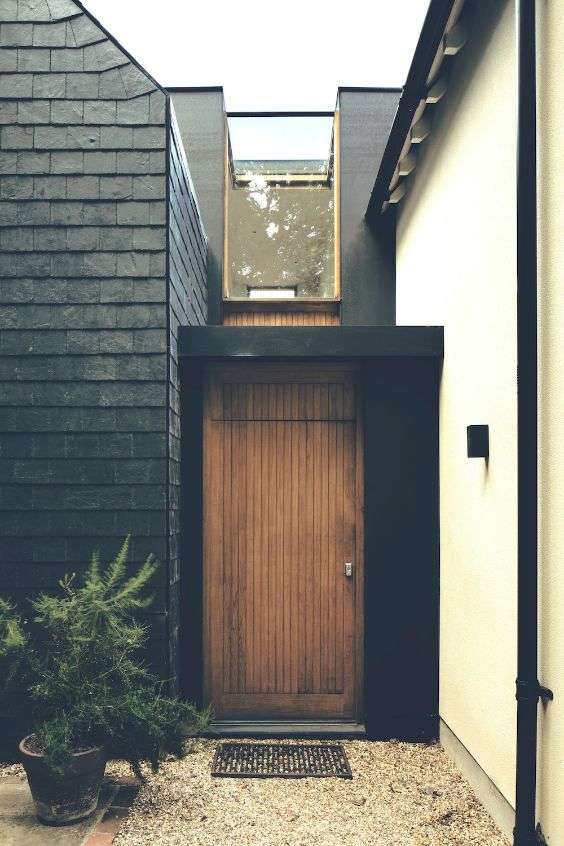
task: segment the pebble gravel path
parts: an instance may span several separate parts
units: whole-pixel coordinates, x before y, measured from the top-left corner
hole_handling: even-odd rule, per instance
[[[396,742],[372,743],[357,741],[344,742],[354,777],[352,781],[337,779],[247,779],[211,778],[210,767],[217,742],[198,739],[184,761],[167,761],[158,775],[150,777],[120,829],[113,846],[471,846],[506,846],[509,842],[498,830],[465,781],[440,747]],[[123,766],[112,763],[107,769],[117,774]]]

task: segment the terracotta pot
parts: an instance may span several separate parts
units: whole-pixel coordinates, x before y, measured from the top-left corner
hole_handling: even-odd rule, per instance
[[[31,751],[27,745],[34,735],[29,735],[20,742],[19,749],[35,805],[37,818],[44,823],[52,825],[62,825],[79,821],[91,815],[97,807],[100,788],[104,775],[107,758],[106,751],[103,747],[97,747],[81,752],[75,753],[62,775],[55,774],[47,766],[42,754]]]

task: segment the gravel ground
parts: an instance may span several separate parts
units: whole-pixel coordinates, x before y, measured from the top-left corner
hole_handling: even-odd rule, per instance
[[[500,833],[462,777],[440,747],[395,742],[375,743],[352,741],[344,742],[354,776],[353,780],[331,779],[246,779],[210,778],[210,768],[216,742],[198,739],[184,761],[167,761],[157,776],[152,777],[142,790],[114,842],[114,846],[470,846],[507,846],[508,841]],[[123,765],[111,764],[109,773],[125,773]]]
[[[22,765],[18,764],[0,764],[0,779],[7,777],[14,777],[16,776],[23,779],[25,778],[25,772]]]

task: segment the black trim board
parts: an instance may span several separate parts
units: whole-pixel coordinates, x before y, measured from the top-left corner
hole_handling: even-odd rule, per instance
[[[182,93],[186,92],[190,93],[213,92],[218,92],[223,93],[223,86],[220,85],[216,86],[167,86],[165,88],[168,93]]]
[[[193,359],[254,359],[269,358],[292,359],[331,359],[358,360],[376,358],[407,357],[443,359],[443,327],[363,326],[265,327],[214,326],[180,327],[179,344],[179,355]]]
[[[411,355],[390,354],[390,344],[373,345],[374,356],[348,355],[348,360],[357,360],[362,377],[365,432],[365,574],[366,578],[365,673],[365,719],[368,738],[428,741],[438,738],[439,548],[438,395],[443,330],[437,326],[421,355],[413,354],[414,343],[402,345]],[[227,361],[262,360],[285,360],[272,354],[274,329],[267,330],[271,337],[267,355],[235,356],[218,355],[217,343],[193,355],[185,355],[181,361],[182,435],[182,616],[181,623],[182,691],[187,698],[202,702],[202,378],[209,358]],[[245,333],[244,327],[224,327],[225,337],[237,338],[234,333]],[[335,352],[328,348],[314,360],[335,360]],[[385,327],[384,337],[392,330],[398,331],[401,327]],[[220,330],[209,327],[208,339]],[[384,327],[370,328],[377,337]],[[347,327],[346,335],[359,330]],[[336,326],[328,329],[338,335]],[[199,330],[189,330],[204,337]]]
[[[365,500],[365,701],[367,733],[373,739],[433,740],[438,737],[439,561],[439,483],[438,400],[440,364],[436,359],[396,359],[366,362],[363,369]]]

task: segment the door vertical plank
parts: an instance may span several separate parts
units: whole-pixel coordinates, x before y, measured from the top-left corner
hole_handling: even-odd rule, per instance
[[[314,634],[312,647],[313,669],[313,691],[317,693],[321,692],[321,592],[321,559],[322,555],[321,542],[322,496],[321,449],[321,429],[322,425],[319,421],[320,410],[319,405],[319,388],[315,385],[315,403],[314,412],[316,419],[312,424],[314,432],[314,503],[313,507],[314,519],[314,559],[313,582],[314,603],[313,624]]]
[[[276,569],[275,565],[276,557],[276,531],[277,509],[276,473],[277,463],[275,422],[268,423],[268,445],[267,449],[269,470],[268,487],[268,505],[267,509],[268,529],[268,548],[266,564],[268,575],[268,624],[269,628],[268,641],[268,692],[276,692]],[[276,413],[276,398],[275,385],[271,385],[269,392],[269,417],[274,421]]]
[[[277,606],[278,618],[279,656],[278,679],[280,692],[286,692],[286,657],[288,644],[285,638],[286,573],[286,561],[287,543],[286,533],[287,527],[286,522],[286,510],[288,506],[286,484],[285,480],[287,459],[286,442],[286,425],[282,418],[277,424],[278,434],[278,476],[277,481],[279,489],[278,494],[279,499],[278,530],[278,595]],[[284,394],[286,386],[283,386]]]
[[[339,424],[331,421],[327,424],[328,450],[328,535],[327,542],[328,550],[327,571],[328,575],[327,598],[327,692],[334,693],[336,689],[335,680],[335,660],[336,650],[335,645],[337,636],[335,608],[336,590],[336,581],[339,577],[337,568],[336,549],[337,542],[336,519],[336,499],[337,495],[336,478],[336,432]]]
[[[355,551],[357,566],[356,590],[354,614],[355,628],[355,682],[356,688],[354,695],[355,715],[360,715],[364,686],[364,602],[365,580],[364,553],[364,426],[361,393],[358,374],[355,374],[356,398],[356,419],[355,442],[356,459],[355,474]]]
[[[272,492],[274,502],[272,518],[272,550],[270,558],[270,563],[272,578],[272,605],[273,647],[274,657],[273,664],[274,692],[281,693],[281,656],[280,652],[282,644],[281,617],[281,527],[280,523],[282,494],[280,482],[281,462],[280,450],[281,442],[279,429],[280,425],[277,421],[278,386],[275,386],[275,419],[271,424],[273,435],[273,459],[274,467],[273,471]]]
[[[261,690],[267,692],[269,688],[269,675],[270,671],[269,652],[269,588],[268,565],[269,541],[269,461],[269,423],[262,421],[261,426],[262,431],[261,442],[262,464],[262,491],[261,496],[262,512],[261,519],[262,541],[261,566],[262,580],[262,594],[261,598],[263,639],[261,661]]]
[[[284,413],[284,384],[277,384],[276,389],[276,408],[275,412],[276,446],[276,495],[277,499],[276,512],[276,543],[275,574],[276,594],[275,599],[276,621],[276,692],[284,693],[284,634],[283,629],[284,621],[283,617],[284,561],[284,485],[283,481],[284,465],[284,425],[282,421]]]
[[[283,541],[283,599],[282,603],[283,617],[283,650],[284,658],[283,681],[283,690],[285,694],[291,692],[292,635],[291,628],[292,595],[291,597],[292,540],[293,536],[292,515],[291,482],[292,466],[291,437],[292,423],[283,422],[281,425],[283,429],[284,451],[283,465],[284,487],[284,512],[282,533]],[[290,411],[289,404],[289,386],[285,386],[285,404],[289,406],[285,409],[285,420],[289,415]]]
[[[256,424],[251,422],[245,423],[246,441],[247,504],[246,535],[247,553],[245,566],[247,577],[244,626],[246,648],[244,689],[249,692],[255,691],[255,655],[254,651],[255,637],[254,618],[256,595],[254,558],[255,538],[255,533],[258,522],[255,513],[255,481],[256,463],[255,442]],[[248,397],[248,417],[252,422],[254,410],[253,401],[253,385],[247,387]]]
[[[320,592],[320,692],[328,692],[328,641],[335,636],[329,627],[329,615],[328,611],[329,575],[328,571],[329,561],[329,536],[328,513],[329,509],[328,496],[328,465],[329,461],[328,448],[328,428],[330,424],[326,422],[320,422],[320,486],[320,576],[319,580]],[[321,412],[321,418],[327,418],[327,386],[323,386]]]
[[[261,494],[261,529],[262,533],[261,556],[262,590],[261,600],[262,618],[262,628],[263,636],[261,662],[261,690],[268,691],[269,687],[269,591],[268,565],[269,543],[269,451],[269,423],[265,421],[261,423],[261,445],[262,465]],[[263,400],[267,399],[263,395]]]
[[[335,662],[335,685],[337,692],[342,693],[344,684],[344,567],[346,551],[343,539],[345,526],[344,521],[344,423],[337,426],[335,459],[336,471],[336,486],[335,507],[336,529],[337,541],[336,546],[337,568],[337,575],[335,595],[335,631],[336,635],[335,644],[336,649]]]
[[[299,634],[300,616],[300,606],[299,579],[300,575],[299,558],[299,442],[300,433],[299,423],[293,422],[290,427],[291,470],[290,485],[291,518],[290,531],[291,544],[290,551],[291,558],[290,575],[290,617],[289,621],[290,629],[290,678],[289,691],[297,694],[299,683],[299,667],[301,644]],[[297,392],[293,390],[292,396],[293,404],[293,421],[295,419]]]
[[[261,505],[262,497],[261,488],[262,466],[261,435],[262,422],[255,422],[254,427],[255,448],[253,463],[255,515],[255,521],[253,525],[254,539],[254,561],[253,565],[254,573],[253,632],[254,672],[254,690],[258,692],[261,688],[261,655],[263,635],[262,620],[262,556],[262,522]],[[259,416],[256,407],[257,397],[255,385],[255,415]]]
[[[307,519],[308,515],[307,504],[308,476],[307,441],[307,424],[301,421],[298,425],[298,459],[300,471],[300,476],[297,481],[298,491],[298,524],[297,528],[298,542],[297,560],[299,593],[299,603],[297,607],[298,623],[298,693],[304,692],[307,688],[307,619],[308,615],[307,572],[308,558],[305,540],[307,536]],[[298,386],[298,396],[300,399],[302,386]]]
[[[230,513],[230,555],[229,582],[226,586],[228,594],[230,629],[229,671],[229,692],[237,692],[238,688],[238,614],[239,592],[238,555],[239,525],[239,497],[234,495],[239,488],[239,462],[238,423],[233,421],[228,424],[229,428],[230,448],[230,485],[228,491],[229,500],[228,505]],[[236,386],[232,393],[232,405],[234,417],[236,413]]]
[[[247,656],[246,651],[246,629],[245,625],[247,598],[247,570],[248,566],[247,553],[247,523],[249,518],[248,511],[247,476],[248,461],[247,450],[247,430],[250,424],[241,420],[237,425],[239,436],[239,453],[238,457],[239,473],[239,483],[237,491],[238,505],[238,577],[237,632],[238,636],[237,653],[238,662],[237,673],[237,690],[244,693],[246,689],[245,681]],[[245,400],[246,386],[241,386],[242,402]],[[244,407],[240,411],[244,413]]]
[[[292,598],[291,594],[292,540],[292,515],[291,482],[292,467],[291,436],[292,422],[286,422],[291,420],[291,385],[285,383],[284,388],[283,428],[284,446],[283,473],[284,481],[283,556],[283,579],[284,583],[283,600],[283,628],[284,658],[283,687],[284,693],[291,693],[291,686],[292,639],[291,624]]]
[[[314,524],[313,520],[314,508],[314,461],[313,424],[308,421],[305,425],[306,439],[306,491],[305,498],[306,502],[305,537],[307,541],[302,551],[305,561],[305,571],[306,579],[304,599],[305,634],[305,648],[304,661],[305,665],[304,682],[304,692],[314,690],[313,683],[313,637],[314,615],[314,579],[313,575],[314,557],[314,543],[310,542],[314,535]]]
[[[231,631],[232,627],[231,614],[231,579],[232,555],[231,551],[232,545],[232,514],[231,479],[232,471],[231,448],[231,422],[227,420],[222,424],[224,457],[223,464],[222,504],[224,532],[223,537],[223,576],[222,585],[223,597],[222,612],[224,633],[223,648],[223,675],[222,684],[225,691],[231,691]]]
[[[245,591],[246,578],[245,567],[246,527],[246,511],[247,507],[246,496],[245,439],[245,422],[235,422],[237,448],[235,456],[237,468],[237,479],[233,492],[233,497],[237,500],[236,517],[236,582],[235,599],[236,603],[235,626],[236,637],[235,642],[236,660],[234,669],[235,675],[236,689],[239,693],[243,691],[242,683],[244,671],[245,652],[244,641],[244,629]],[[241,394],[241,385],[238,392]]]
[[[354,422],[343,423],[345,446],[344,479],[344,495],[345,527],[344,536],[346,547],[346,561],[353,562],[353,577],[345,579],[344,628],[344,670],[346,701],[345,706],[351,707],[354,696],[354,678],[355,656],[354,644],[355,626],[354,616],[355,602],[355,578],[356,550],[354,524],[356,509],[355,471],[356,459],[356,426]]]

